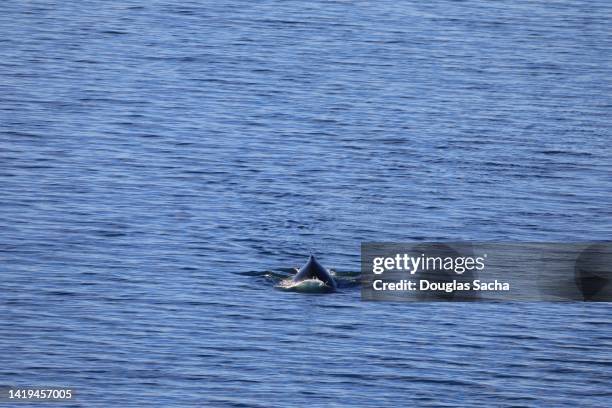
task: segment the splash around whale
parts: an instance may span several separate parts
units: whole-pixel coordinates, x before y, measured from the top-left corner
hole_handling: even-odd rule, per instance
[[[279,286],[280,288],[288,290],[309,293],[327,293],[337,291],[337,284],[331,272],[322,266],[318,261],[314,255],[311,254],[306,264],[301,267],[293,278],[282,281]]]

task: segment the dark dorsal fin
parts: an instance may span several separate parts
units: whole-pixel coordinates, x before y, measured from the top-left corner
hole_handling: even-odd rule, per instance
[[[300,268],[296,275],[294,276],[293,281],[296,282],[302,281],[308,279],[317,279],[323,282],[330,287],[334,289],[336,288],[336,283],[335,281],[327,269],[322,266],[318,261],[315,256],[311,253],[308,260],[306,264]]]

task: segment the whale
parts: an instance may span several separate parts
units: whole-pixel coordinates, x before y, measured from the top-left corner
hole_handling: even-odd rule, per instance
[[[292,281],[293,283],[297,283],[309,280],[313,280],[315,279],[321,282],[325,285],[325,290],[332,292],[337,290],[337,284],[329,271],[321,265],[314,255],[312,253],[308,260],[297,272]]]

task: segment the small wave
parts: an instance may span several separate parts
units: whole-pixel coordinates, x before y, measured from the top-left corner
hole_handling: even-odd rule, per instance
[[[310,289],[315,289],[313,283],[306,283],[301,286],[297,283],[291,280],[297,271],[297,268],[280,268],[275,270],[256,271],[256,270],[237,272],[240,275],[252,277],[266,285],[271,285],[282,290],[308,293]],[[336,281],[338,290],[354,288],[359,286],[361,282],[360,277],[360,272],[339,271],[329,270]],[[318,291],[314,290],[315,294]],[[303,282],[310,282],[308,280]],[[318,282],[322,282],[315,279]]]
[[[305,293],[323,293],[332,291],[333,289],[322,281],[317,279],[307,279],[299,282],[295,282],[291,279],[284,279],[275,287],[282,290],[298,292]]]

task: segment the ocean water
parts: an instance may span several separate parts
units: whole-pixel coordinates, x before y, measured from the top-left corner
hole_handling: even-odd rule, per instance
[[[0,21],[0,385],[67,386],[78,396],[70,406],[357,407],[410,406],[609,406],[612,398],[612,308],[609,304],[549,303],[406,304],[361,302],[359,288],[348,284],[329,296],[288,293],[274,287],[313,251],[322,263],[349,277],[358,271],[361,241],[560,241],[610,240],[612,232],[612,159],[610,118],[612,114],[612,4],[608,1],[265,1],[257,2],[3,1]]]

